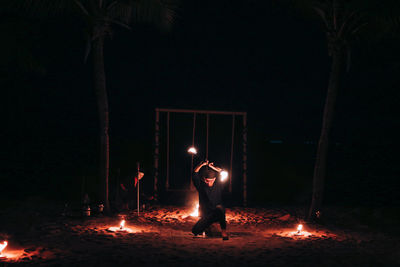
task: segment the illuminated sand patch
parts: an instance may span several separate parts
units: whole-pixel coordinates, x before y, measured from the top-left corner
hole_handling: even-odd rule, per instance
[[[17,261],[23,258],[33,256],[33,255],[25,253],[26,252],[22,249],[8,249],[4,251],[3,251],[0,256],[0,261]]]
[[[228,224],[264,225],[266,224],[274,223],[278,224],[284,222],[286,223],[291,222],[295,222],[296,218],[284,211],[250,208],[226,208],[226,219]],[[197,201],[190,205],[183,207],[159,207],[143,212],[141,216],[146,220],[163,222],[164,223],[185,223],[194,221],[198,219],[198,214]]]
[[[280,229],[274,233],[273,234],[284,237],[288,237],[296,239],[313,238],[322,238],[320,239],[329,238],[333,238],[337,236],[331,233],[327,233],[321,230],[319,230],[305,229],[303,225],[299,226],[296,227],[296,229],[291,228],[285,229]]]
[[[110,227],[106,230],[113,232],[120,232],[135,233],[138,231],[129,227],[126,227],[126,221],[124,220],[123,219],[120,223],[119,227]]]
[[[127,227],[121,229],[120,227],[110,227],[106,230],[113,232],[123,232],[132,233],[136,233],[137,231],[131,228]]]
[[[1,252],[0,257],[0,262],[24,262],[32,260],[32,257],[37,256],[38,256],[40,253],[42,258],[50,258],[53,256],[52,253],[41,253],[39,252],[46,250],[43,248],[36,248],[24,249],[17,246],[17,248],[12,242],[8,242],[6,241],[1,244],[0,248]]]

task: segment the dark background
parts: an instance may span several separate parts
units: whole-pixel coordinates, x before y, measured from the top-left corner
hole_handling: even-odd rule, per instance
[[[143,181],[146,192],[151,193],[153,168],[155,107],[239,111],[248,111],[248,168],[249,200],[251,205],[280,204],[308,204],[310,199],[313,167],[321,124],[323,104],[328,81],[330,64],[323,32],[316,21],[303,18],[291,10],[270,1],[186,1],[179,9],[175,24],[170,34],[164,34],[150,26],[136,25],[131,31],[116,29],[111,39],[106,42],[105,51],[106,74],[110,106],[111,184],[119,177],[131,176],[135,171],[136,162],[140,161],[147,178]],[[1,45],[1,104],[2,108],[1,145],[1,195],[8,198],[23,199],[29,196],[38,196],[65,201],[80,200],[83,180],[92,199],[97,199],[98,133],[97,110],[92,84],[91,63],[84,63],[85,40],[81,22],[75,17],[65,18],[54,17],[43,20],[8,14],[0,19],[3,35]],[[398,168],[399,80],[400,55],[397,37],[388,36],[375,42],[368,40],[358,42],[352,49],[352,66],[346,76],[338,98],[326,186],[325,204],[333,205],[395,206],[399,204]],[[191,119],[177,116],[172,122],[175,141],[171,146],[175,156],[171,175],[182,177],[189,167],[190,161],[185,153],[187,140],[191,142]],[[218,153],[226,148],[225,139],[230,140],[230,132],[216,127],[210,129],[211,146],[215,151],[212,160],[226,165],[226,158]],[[228,117],[216,124],[229,127],[232,118]],[[241,164],[239,147],[235,157],[236,166]],[[241,193],[239,182],[235,190],[237,198]],[[240,143],[240,129],[235,133]],[[235,167],[234,177],[241,171]]]

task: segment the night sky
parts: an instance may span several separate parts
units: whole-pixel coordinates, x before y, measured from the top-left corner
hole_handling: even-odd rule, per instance
[[[175,23],[170,33],[161,33],[152,26],[136,25],[131,31],[116,28],[111,39],[107,40],[105,48],[106,75],[110,106],[111,178],[119,167],[123,175],[129,175],[134,171],[136,161],[140,160],[147,173],[152,173],[155,108],[207,109],[248,112],[249,138],[249,184],[253,202],[269,202],[305,203],[310,190],[315,151],[320,132],[324,100],[328,82],[330,66],[325,36],[318,23],[272,1],[186,1],[179,8]],[[48,192],[51,197],[75,198],[79,196],[82,176],[92,182],[96,180],[98,132],[96,101],[92,85],[91,62],[84,63],[85,41],[81,22],[76,18],[29,19],[25,16],[6,15],[0,21],[2,32],[1,53],[2,127],[1,172],[7,182],[2,191],[20,197]],[[333,132],[327,188],[327,200],[339,197],[346,203],[356,191],[358,204],[366,199],[385,204],[398,203],[395,178],[399,170],[397,162],[399,111],[399,84],[400,58],[398,37],[388,36],[378,41],[362,40],[353,46],[351,67],[344,80],[339,94]],[[291,187],[283,189],[288,184],[300,185],[298,193]],[[20,182],[33,190],[18,190]],[[257,189],[261,186],[269,197],[264,198]],[[282,140],[282,144],[271,144],[271,140]],[[365,197],[378,187],[371,198]],[[377,201],[383,193],[385,200]],[[67,183],[71,186],[58,189]]]

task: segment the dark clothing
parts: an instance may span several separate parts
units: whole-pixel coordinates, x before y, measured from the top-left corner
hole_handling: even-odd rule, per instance
[[[196,223],[192,229],[192,233],[195,235],[201,234],[203,232],[212,224],[216,222],[220,222],[221,229],[226,229],[226,225],[225,212],[221,205],[221,208],[217,208],[215,209],[210,213],[205,216],[201,217],[201,219]]]
[[[224,184],[220,181],[219,176],[214,182],[213,186],[209,187],[206,183],[201,180],[199,173],[194,172],[192,177],[193,183],[199,194],[199,211],[201,219],[196,223],[192,230],[193,234],[197,235],[201,233],[212,224],[216,222],[220,222],[221,229],[226,229],[225,210],[222,205],[222,192]]]
[[[217,205],[222,205],[222,196],[223,184],[218,177],[211,188],[201,180],[199,173],[194,172],[192,177],[193,183],[197,190],[199,194],[199,204],[200,216],[205,216],[210,213],[211,213],[216,209]]]
[[[137,207],[137,189],[135,185],[135,177],[125,177],[122,179],[120,179],[119,188],[119,196],[122,206],[123,209],[128,208],[133,208]]]

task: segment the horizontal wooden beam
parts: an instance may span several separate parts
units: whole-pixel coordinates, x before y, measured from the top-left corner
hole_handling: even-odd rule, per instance
[[[248,113],[246,112],[238,112],[224,111],[220,111],[202,110],[195,110],[177,109],[170,109],[160,108],[156,108],[156,112],[164,112],[183,113],[189,113],[206,114],[210,114],[229,115],[245,115]]]

